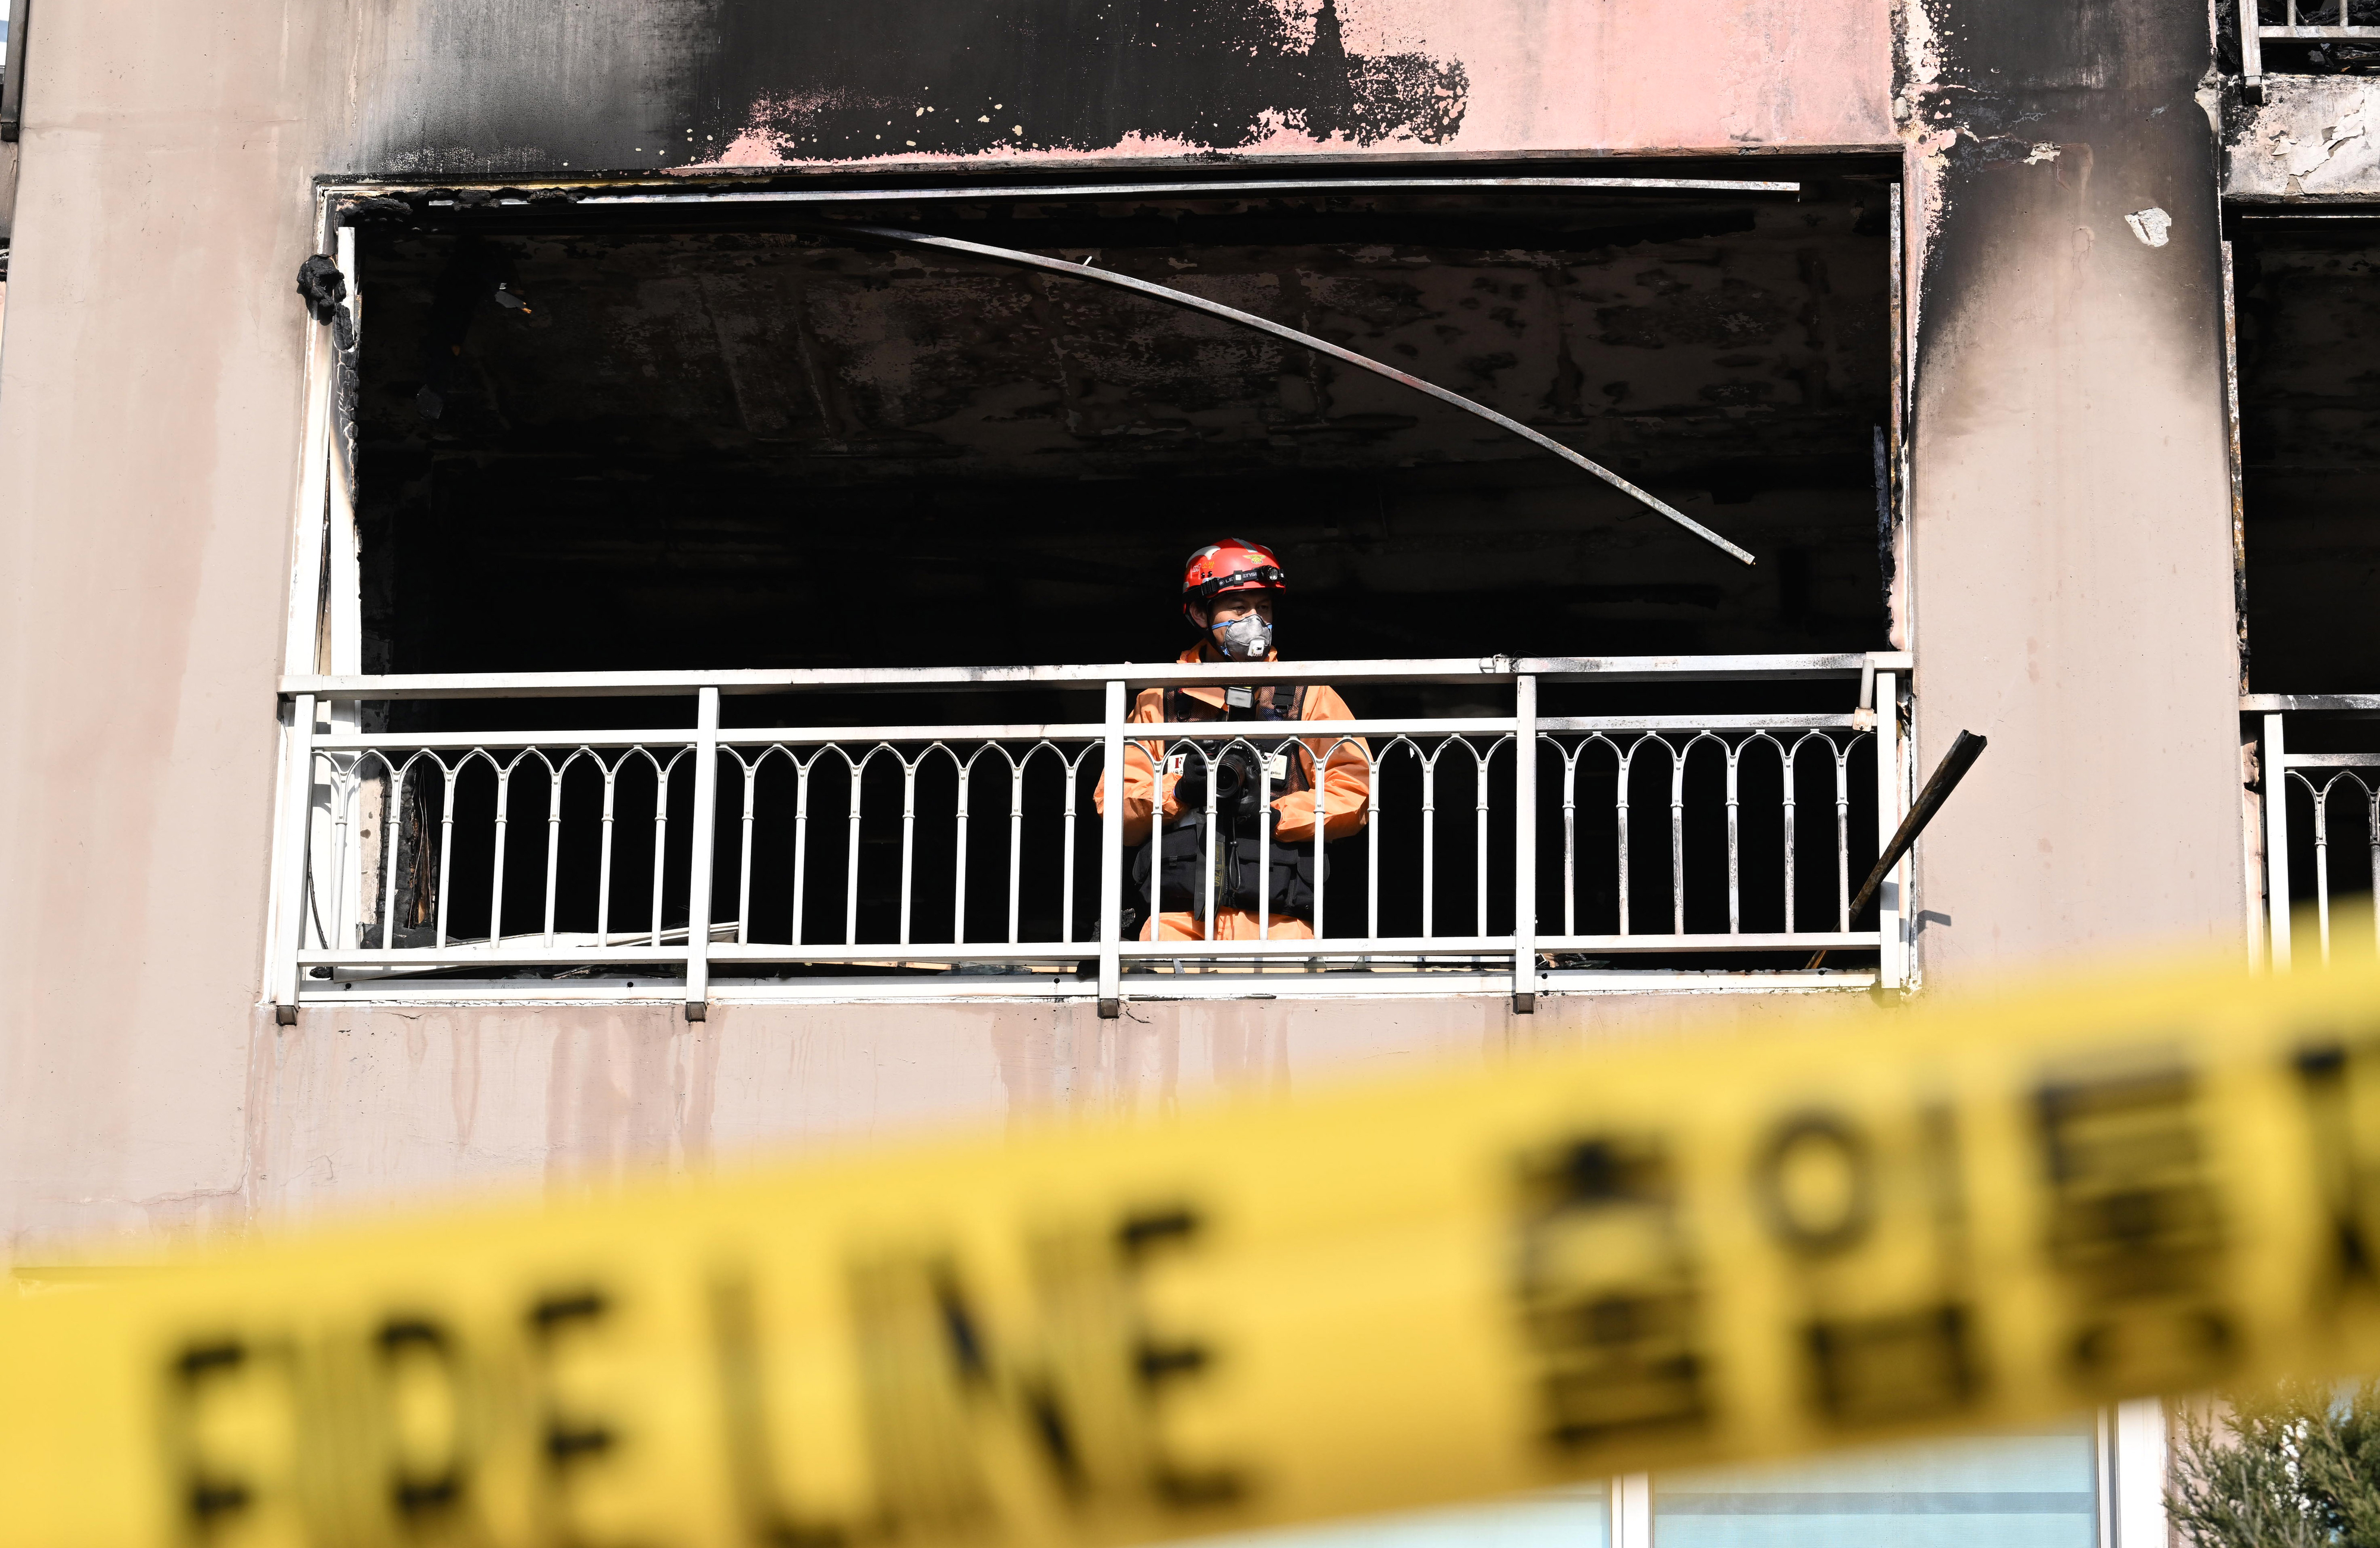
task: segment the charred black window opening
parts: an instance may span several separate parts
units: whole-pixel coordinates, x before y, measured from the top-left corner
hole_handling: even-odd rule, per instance
[[[2372,602],[2380,569],[2380,369],[2373,355],[2380,332],[2380,213],[2333,210],[2314,215],[2234,212],[2231,217],[2241,452],[2248,689],[2262,694],[2369,693],[2380,689],[2380,621]],[[2265,799],[2287,799],[2291,902],[2309,905],[2316,896],[2318,870],[2326,864],[2332,898],[2370,895],[2370,808],[2350,787],[2327,802],[2326,851],[2317,847],[2313,797],[2302,779],[2264,771]],[[2290,752],[2380,753],[2380,720],[2347,714],[2291,717]]]
[[[2370,218],[2307,220],[2234,217],[2232,224],[2245,544],[2245,598],[2250,688],[2261,693],[2369,692],[2380,688],[2380,627],[2370,600],[2380,579],[2380,372],[2372,352],[2380,334],[2380,213]]]
[[[0,8],[0,142],[14,142],[19,140],[25,83],[25,62],[29,34],[30,0],[13,0],[13,5]]]
[[[1473,418],[1248,330],[1084,283],[837,234],[832,213],[752,205],[576,209],[565,201],[386,203],[363,227],[358,277],[367,300],[358,422],[366,671],[406,672],[950,664],[1170,660],[1188,640],[1173,599],[1184,555],[1223,534],[1270,542],[1291,573],[1281,646],[1303,658],[1864,651],[1888,644],[1879,557],[1876,434],[1889,421],[1888,183],[1839,178],[1780,196],[1685,191],[871,200],[847,218],[1072,256],[1271,316],[1444,384],[1565,441],[1755,552],[1747,569],[1578,470]],[[395,705],[391,729],[684,725],[686,701],[504,700]],[[1708,685],[1545,689],[1544,713],[1843,706],[1838,683],[1744,691]],[[905,697],[901,720],[1095,719],[1095,694]],[[885,699],[730,698],[730,725],[882,723]],[[1357,714],[1496,713],[1494,689],[1351,688]],[[1687,836],[1691,931],[1725,927],[1711,868],[1725,868],[1723,836]],[[486,932],[486,856],[452,857],[455,932]],[[1582,848],[1581,929],[1609,928],[1610,857]],[[1361,855],[1333,873],[1329,934],[1360,928]],[[1470,919],[1468,852],[1442,848],[1439,916]],[[1026,836],[1028,897],[1055,896],[1056,832]],[[756,875],[754,930],[782,939],[786,877]],[[592,927],[593,882],[564,863],[565,929]],[[871,879],[858,938],[888,939],[894,898]],[[1872,830],[1873,778],[1853,757],[1852,831]],[[536,928],[536,887],[508,890],[504,933]],[[1510,928],[1510,854],[1498,852],[1489,930]],[[1445,787],[1446,845],[1463,842],[1472,792]],[[1828,913],[1831,878],[1803,872],[1803,917]],[[481,770],[455,786],[459,813],[494,798]],[[840,938],[837,909],[813,916],[805,939]],[[1774,868],[1773,843],[1745,835],[1749,867]],[[399,868],[399,937],[420,873]],[[1383,928],[1409,926],[1417,897],[1384,906]],[[664,927],[687,918],[682,885],[663,896]],[[428,834],[438,817],[426,804],[398,826]],[[919,915],[948,919],[947,886]],[[513,864],[539,866],[528,831]]]
[[[370,299],[359,418],[368,664],[390,671],[953,664],[1170,658],[1184,641],[1169,593],[1189,548],[1226,532],[1273,542],[1293,575],[1286,646],[1306,656],[1866,649],[1884,643],[1876,554],[1873,431],[1888,418],[1884,186],[1841,183],[1803,198],[1509,194],[868,205],[862,217],[1077,257],[1263,312],[1438,381],[1557,435],[1744,542],[1765,563],[1744,571],[1573,469],[1443,406],[1229,323],[976,260],[893,250],[809,229],[710,228],[677,210],[541,232],[369,229],[361,263]],[[418,409],[427,378],[441,399],[435,421]],[[487,299],[502,283],[527,311]]]
[[[2287,30],[2279,35],[2260,35],[2258,42],[2259,63],[2265,73],[2368,76],[2380,72],[2380,45],[2370,36],[2345,35],[2350,30],[2380,27],[2380,0],[2230,0],[2226,11],[2251,11],[2258,29]],[[2227,39],[2227,52],[2236,53],[2239,46]]]

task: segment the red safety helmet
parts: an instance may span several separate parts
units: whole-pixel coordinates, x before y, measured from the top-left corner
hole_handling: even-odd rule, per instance
[[[1195,551],[1186,563],[1183,584],[1183,608],[1185,620],[1197,623],[1190,609],[1194,603],[1210,606],[1214,598],[1229,592],[1254,590],[1286,591],[1286,578],[1274,554],[1268,547],[1238,539],[1227,539]]]

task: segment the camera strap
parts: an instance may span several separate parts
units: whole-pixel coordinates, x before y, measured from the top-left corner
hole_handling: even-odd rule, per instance
[[[1307,684],[1293,685],[1287,709],[1272,716],[1261,715],[1253,708],[1245,712],[1228,707],[1219,714],[1213,706],[1176,687],[1163,689],[1163,720],[1169,724],[1181,724],[1191,720],[1221,719],[1232,722],[1267,720],[1293,722],[1304,719],[1303,711]],[[1280,788],[1283,794],[1301,792],[1312,788],[1306,767],[1311,754],[1288,759],[1286,776]]]

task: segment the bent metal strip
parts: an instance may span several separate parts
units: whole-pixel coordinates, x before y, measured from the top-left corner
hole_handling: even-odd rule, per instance
[[[1484,1496],[1651,1466],[1773,1455],[1911,1432],[2035,1422],[2102,1401],[2281,1374],[2380,1368],[2380,971],[2360,969],[2278,981],[2153,970],[2012,998],[1892,1013],[1817,1013],[1799,1030],[1713,1036],[1629,1052],[1536,1056],[1289,1103],[1225,1106],[1158,1127],[1044,1133],[762,1172],[552,1209],[498,1207],[270,1241],[9,1304],[0,1317],[0,1542],[59,1547],[138,1544],[835,1545],[1123,1542]]]

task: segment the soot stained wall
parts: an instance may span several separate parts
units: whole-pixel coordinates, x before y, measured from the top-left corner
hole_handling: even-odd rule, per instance
[[[1267,0],[1133,0],[1120,5],[1075,0],[1011,0],[987,6],[964,0],[893,0],[891,4],[817,9],[739,1],[722,7],[720,46],[697,93],[706,115],[702,131],[754,152],[836,159],[898,152],[963,155],[1018,148],[1094,149],[1137,138],[1219,148],[1246,147],[1286,128],[1317,140],[1447,142],[1461,128],[1470,87],[1463,62],[1415,50],[1366,55],[1348,50],[1334,0],[1302,17]],[[798,85],[789,85],[783,61],[804,61]]]
[[[1928,0],[1910,96],[1925,133],[1916,202],[1923,236],[1913,461],[1916,694],[1920,761],[1938,759],[1959,728],[1988,735],[1992,750],[1918,851],[1928,979],[1984,978],[2012,959],[2159,939],[2230,948],[2241,917],[2237,688],[2215,135],[2198,98],[2210,48],[2207,14],[2151,0],[2089,0],[2053,15],[2028,0]]]
[[[588,31],[502,4],[468,12],[427,5],[396,30],[425,34],[408,41],[373,157],[402,169],[590,170],[918,156],[1078,152],[1132,143],[1230,151],[1277,140],[1360,149],[1389,141],[1428,146],[1451,141],[1463,124],[1471,86],[1463,60],[1426,47],[1350,44],[1335,0],[1313,9],[1257,0],[891,0],[858,6],[713,0],[617,7],[608,60]],[[545,80],[514,80],[504,57],[524,48],[550,67]],[[581,78],[581,89],[557,91],[554,76]],[[453,72],[462,57],[485,67]]]
[[[357,77],[363,87],[350,171],[464,178],[796,167],[880,162],[1014,172],[1078,165],[1085,156],[1188,158],[1244,154],[1342,157],[1370,152],[1492,154],[1844,148],[1898,150],[1889,104],[1891,30],[1888,0],[1742,0],[1682,26],[1672,0],[1609,0],[1549,6],[1537,0],[899,0],[856,6],[803,0],[381,0]]]

